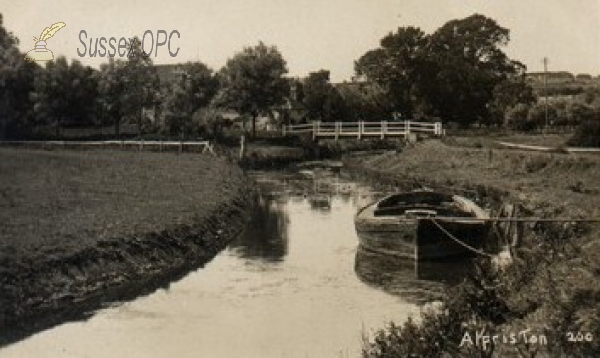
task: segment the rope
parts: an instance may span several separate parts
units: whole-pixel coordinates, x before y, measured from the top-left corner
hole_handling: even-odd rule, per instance
[[[490,258],[494,258],[496,256],[482,251],[471,246],[463,242],[454,236],[449,232],[433,218],[431,217],[426,218],[429,219],[444,233],[450,238],[457,243],[467,249],[477,254]]]

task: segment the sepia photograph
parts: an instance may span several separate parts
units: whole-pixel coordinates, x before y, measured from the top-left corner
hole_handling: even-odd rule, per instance
[[[462,357],[493,358],[600,357],[600,1],[522,0],[189,0],[151,1],[0,0],[0,358],[379,358]]]

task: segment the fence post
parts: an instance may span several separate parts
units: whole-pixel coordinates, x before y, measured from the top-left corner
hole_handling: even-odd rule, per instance
[[[336,122],[338,121],[334,122],[334,128],[335,132],[334,136],[335,140],[337,140],[339,135],[340,127],[340,122]]]
[[[362,135],[363,125],[364,125],[363,121],[359,121],[358,124],[358,132],[357,137],[360,141]]]
[[[381,128],[381,139],[384,139],[387,126],[387,121],[382,121],[380,126]]]
[[[286,134],[286,125],[284,124],[282,128],[282,134],[285,138]]]

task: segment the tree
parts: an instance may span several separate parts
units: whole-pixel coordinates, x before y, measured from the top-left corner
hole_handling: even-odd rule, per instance
[[[460,20],[451,20],[431,35],[430,44],[430,51],[438,65],[438,71],[432,95],[429,99],[443,116],[464,125],[477,121],[483,121],[490,116],[490,106],[493,99],[494,88],[509,78],[525,72],[525,66],[509,59],[500,48],[509,42],[509,30],[500,26],[493,20],[481,15],[477,14]]]
[[[33,90],[35,73],[39,70],[39,66],[35,63],[24,61],[24,55],[19,51],[17,46],[19,42],[17,38],[3,27],[3,17],[0,13],[0,140],[4,139],[8,136],[14,135],[29,130],[31,126],[32,110],[33,107],[29,98],[30,94]]]
[[[346,109],[346,115],[349,120],[356,121],[378,121],[390,117],[392,113],[392,107],[387,95],[383,89],[375,83],[367,82],[350,82],[340,84],[336,87],[342,98]]]
[[[208,106],[218,90],[219,82],[215,75],[205,64],[198,62],[189,62],[180,67],[181,76],[172,86],[165,100],[165,105],[169,120],[167,124],[170,132],[176,127],[182,132],[186,123],[190,125],[193,114],[200,109]]]
[[[34,100],[34,109],[36,118],[38,124],[50,125],[54,127],[56,137],[60,137],[60,130],[63,124],[72,118],[71,112],[74,107],[70,105],[70,101],[73,91],[71,88],[73,81],[67,60],[63,55],[54,60],[46,63],[46,68],[38,73],[35,79],[34,84],[35,90],[32,96]]]
[[[528,122],[528,117],[530,106],[522,103],[517,103],[514,107],[508,108],[505,114],[505,122],[504,124],[508,127],[516,130],[527,131],[534,129],[535,126]]]
[[[394,33],[390,33],[380,41],[380,48],[368,52],[355,62],[355,70],[358,75],[381,86],[389,96],[393,111],[402,113],[402,115],[409,118],[413,116],[416,103],[415,97],[421,88],[421,79],[426,74],[424,65],[427,53],[428,38],[423,31],[415,27],[401,27]]]
[[[124,71],[125,61],[119,60],[114,61],[114,58],[109,58],[108,64],[102,64],[98,87],[98,92],[101,109],[101,122],[106,125],[106,118],[110,118],[115,129],[115,135],[119,136],[124,111],[123,108],[123,100],[122,96],[125,91],[125,83],[122,78]]]
[[[226,65],[220,72],[222,92],[219,96],[219,105],[236,110],[239,114],[251,116],[252,120],[252,137],[256,136],[256,120],[258,115],[270,112],[273,107],[283,104],[285,98],[289,91],[289,83],[283,76],[287,73],[286,62],[275,46],[270,47],[261,42],[257,46],[244,48],[243,51],[228,60]]]
[[[151,58],[143,52],[142,43],[136,36],[133,43],[133,51],[122,68],[123,74],[120,80],[124,82],[124,91],[121,95],[122,100],[121,107],[123,115],[137,124],[139,134],[141,135],[144,123],[143,112],[143,108],[156,108],[160,82],[155,68],[152,64]]]
[[[553,125],[558,118],[558,112],[555,106],[550,106],[546,107],[545,103],[537,103],[530,108],[527,119],[531,124],[534,128],[539,128],[543,127],[547,125]]]
[[[487,122],[499,105],[504,110],[510,106],[506,102],[514,102],[515,99],[502,98],[494,105],[494,90],[505,95],[509,85],[499,85],[507,81],[516,82],[512,89],[525,91],[516,98],[527,97],[527,87],[517,81],[525,73],[525,67],[517,61],[510,60],[500,48],[508,43],[509,31],[497,24],[494,20],[481,15],[474,15],[463,19],[450,21],[430,35],[424,34],[420,29],[412,27],[399,28],[396,33],[392,33],[383,38],[379,48],[367,52],[355,64],[355,70],[358,76],[378,85],[385,91],[388,96],[393,112],[400,112],[406,119],[414,116],[427,117],[440,117],[447,121],[455,121],[465,126],[477,121]]]
[[[150,57],[143,53],[140,40],[136,37],[134,41],[132,55],[128,57],[127,61],[109,59],[109,64],[101,66],[101,72],[99,82],[99,92],[102,109],[103,117],[109,116],[114,118],[115,135],[119,136],[121,124],[125,121],[131,121],[137,124],[138,132],[141,136],[144,123],[143,108],[157,108],[159,97],[159,79]]]
[[[493,89],[490,110],[490,115],[491,123],[501,123],[505,118],[509,110],[520,104],[527,106],[534,103],[538,100],[534,94],[533,89],[526,81],[524,76],[513,76],[497,84]]]
[[[326,121],[339,120],[344,119],[345,109],[343,100],[336,88],[329,82],[329,71],[325,70],[321,70],[316,72],[311,72],[304,81],[302,89],[303,91],[303,102],[306,107],[308,112],[307,117],[313,120],[319,120]]]

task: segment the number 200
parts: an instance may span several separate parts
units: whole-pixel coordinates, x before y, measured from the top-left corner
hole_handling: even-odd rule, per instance
[[[566,337],[567,335],[567,340],[570,342],[592,342],[593,340],[593,334],[590,332],[585,333],[581,332],[577,332],[575,333],[571,332],[567,332]]]

